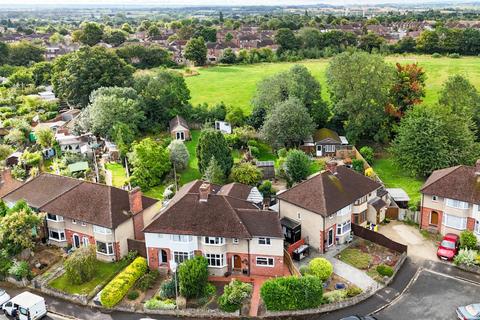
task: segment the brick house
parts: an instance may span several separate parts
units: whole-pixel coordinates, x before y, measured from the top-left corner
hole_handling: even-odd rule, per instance
[[[388,196],[381,184],[344,166],[337,166],[334,161],[327,164],[328,169],[311,177],[307,180],[278,195],[278,209],[285,238],[287,242],[292,243],[304,238],[313,249],[323,252],[337,244],[342,244],[350,236],[351,228],[351,223],[366,226],[368,222],[377,224],[384,220]]]
[[[172,119],[170,120],[169,125],[170,132],[172,139],[180,140],[181,141],[190,140],[191,136],[188,124],[184,118],[178,115]]]
[[[202,255],[206,257],[209,263],[209,274],[220,276],[226,273],[268,276],[278,276],[284,274],[283,251],[283,236],[277,212],[263,211],[252,203],[241,199],[219,193],[222,187],[196,180],[182,187],[170,202],[144,230],[148,257],[148,262],[151,269],[164,268],[168,270],[172,267],[173,263],[179,264],[195,255]]]
[[[421,221],[420,225],[421,229],[437,232],[443,235],[450,233],[460,234],[461,231],[466,230],[473,231],[480,239],[480,214],[479,210],[480,200],[480,190],[478,186],[480,182],[480,160],[477,160],[476,166],[465,166],[463,165],[437,170],[433,172],[422,187],[421,192],[422,196],[421,203]]]
[[[36,212],[46,212],[45,225],[45,233],[50,244],[62,247],[77,247],[89,245],[95,245],[97,249],[97,259],[105,261],[116,261],[128,253],[128,239],[144,240],[144,236],[142,230],[156,211],[158,201],[142,195],[140,189],[136,188],[129,192],[115,187],[85,181],[51,174],[42,174],[9,193],[2,198],[8,206],[12,206],[18,201],[24,199]]]

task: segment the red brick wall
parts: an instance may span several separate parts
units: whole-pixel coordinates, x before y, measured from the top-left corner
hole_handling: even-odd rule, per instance
[[[233,256],[237,255],[240,257],[241,263],[241,268],[239,271],[246,269],[248,270],[249,266],[248,265],[249,258],[248,260],[248,254],[242,253],[236,253],[230,252],[226,254],[226,256],[228,268],[229,271],[232,271],[234,267],[232,259]]]
[[[319,252],[324,253],[324,238],[325,240],[324,234],[326,234],[322,231],[320,231],[319,239],[320,247],[318,248],[319,250]]]
[[[425,207],[421,207],[421,215],[420,228],[423,229],[434,228],[439,232],[440,232],[442,223],[443,213],[442,211],[436,210],[429,208]],[[432,211],[434,211],[438,212],[438,222],[437,226],[430,225],[430,216]]]
[[[149,247],[148,249],[147,247],[148,257],[148,264],[151,270],[153,270],[157,269],[161,266],[167,267],[169,270],[169,265],[171,255],[170,254],[170,249],[166,248],[155,248]],[[160,263],[159,261],[159,257],[161,250],[165,250],[167,255],[167,262],[165,263]]]
[[[114,253],[117,261],[120,260],[121,256],[120,255],[120,244],[119,242],[115,242],[114,245]]]
[[[73,235],[76,234],[79,236],[80,240],[80,245],[84,244],[83,243],[83,239],[84,237],[88,237],[90,246],[91,245],[96,245],[96,242],[94,237],[90,235],[74,231],[67,229],[65,229],[65,234],[68,245],[69,244],[73,246]]]
[[[476,220],[474,218],[468,217],[467,220],[467,230],[472,231],[474,231],[475,225]]]
[[[144,226],[143,212],[141,212],[134,215],[133,218],[134,236],[135,240],[145,240],[145,236],[143,232]]]
[[[283,276],[284,270],[283,256],[276,256],[258,255],[250,255],[250,275],[271,276],[271,277],[278,276]],[[275,259],[274,266],[275,267],[261,266],[257,266],[256,263],[256,256],[261,257],[266,257],[273,258]]]

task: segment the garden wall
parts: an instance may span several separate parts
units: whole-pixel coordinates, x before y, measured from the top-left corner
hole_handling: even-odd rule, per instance
[[[145,241],[140,240],[128,239],[127,238],[128,251],[135,251],[137,252],[139,256],[146,258],[147,258],[147,252],[145,244]]]
[[[379,233],[362,227],[355,224],[351,225],[353,233],[357,236],[375,243],[400,253],[407,253],[407,246],[394,241]]]

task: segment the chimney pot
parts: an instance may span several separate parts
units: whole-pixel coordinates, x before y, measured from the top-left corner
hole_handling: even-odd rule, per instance
[[[337,172],[337,162],[333,160],[326,162],[326,167],[328,171],[329,171],[333,174],[336,174]]]
[[[211,188],[210,184],[207,182],[203,182],[199,188],[199,198],[200,202],[207,202],[209,194],[210,194]]]

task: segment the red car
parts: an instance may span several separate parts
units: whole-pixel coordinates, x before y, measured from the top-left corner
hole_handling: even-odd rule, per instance
[[[444,236],[442,241],[439,244],[438,250],[437,251],[437,255],[440,259],[445,260],[453,260],[454,256],[458,253],[459,245],[459,236],[455,234],[449,233]]]

